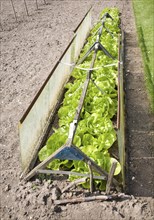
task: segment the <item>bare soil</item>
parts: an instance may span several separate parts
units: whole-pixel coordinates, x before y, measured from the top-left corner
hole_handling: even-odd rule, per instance
[[[143,219],[150,220],[154,219],[153,200],[153,163],[154,159],[153,155],[154,131],[154,119],[149,110],[149,103],[145,88],[141,55],[138,45],[134,17],[132,9],[131,1],[119,1],[73,0],[45,0],[49,4],[44,4],[45,1],[38,1],[39,11],[36,7],[35,1],[26,0],[28,8],[29,16],[27,16],[24,5],[24,1],[16,0],[13,1],[15,7],[18,23],[16,22],[11,5],[11,1],[1,0],[1,30],[0,34],[1,46],[1,84],[0,88],[1,98],[1,134],[0,138],[1,150],[0,158],[1,164],[1,177],[0,181],[1,187],[0,197],[1,201],[0,213],[3,220],[11,219],[16,220],[38,219],[45,220],[57,219],[66,220],[94,220],[103,219],[107,220],[118,219]],[[126,139],[127,161],[126,165],[127,181],[127,193],[132,195],[130,199],[119,201],[92,202],[62,206],[54,206],[52,203],[53,196],[58,196],[53,190],[64,185],[63,180],[59,181],[53,181],[47,180],[41,181],[37,179],[26,184],[18,179],[21,173],[20,150],[18,130],[18,123],[24,112],[47,77],[56,62],[66,47],[72,35],[74,30],[89,8],[91,4],[94,6],[93,13],[93,23],[97,20],[99,14],[102,9],[107,6],[111,7],[115,6],[119,8],[121,12],[122,23],[125,34],[125,94],[126,106]],[[76,192],[70,192],[67,197],[77,196]]]

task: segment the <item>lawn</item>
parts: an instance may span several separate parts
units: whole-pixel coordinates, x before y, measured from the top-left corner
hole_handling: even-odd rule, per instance
[[[139,46],[141,47],[142,52],[142,56],[144,65],[145,79],[146,84],[150,99],[151,103],[151,107],[154,114],[154,0],[133,0],[133,4],[134,12],[136,20],[136,24],[138,35],[139,42]]]

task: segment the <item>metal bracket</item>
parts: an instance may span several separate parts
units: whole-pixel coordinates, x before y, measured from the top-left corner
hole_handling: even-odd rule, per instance
[[[76,149],[69,146],[67,148],[67,146],[59,152],[55,157],[55,159],[66,160],[84,160],[84,159],[83,155],[79,154],[81,153],[76,150]]]

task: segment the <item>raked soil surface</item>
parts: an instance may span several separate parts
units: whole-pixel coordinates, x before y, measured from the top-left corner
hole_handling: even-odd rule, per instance
[[[129,219],[136,220],[143,219],[150,220],[154,219],[153,200],[153,150],[152,145],[154,132],[153,121],[153,117],[149,112],[149,105],[144,83],[142,62],[140,50],[138,47],[134,16],[131,1],[103,1],[91,0],[87,1],[81,0],[52,0],[38,0],[38,10],[35,1],[26,0],[29,16],[26,15],[24,1],[17,0],[13,0],[15,10],[18,22],[16,22],[11,4],[11,1],[1,0],[1,23],[0,30],[1,52],[0,97],[1,101],[0,120],[0,138],[1,152],[0,156],[1,170],[0,186],[1,184],[0,199],[1,202],[0,211],[1,220],[6,220],[10,219],[15,220],[26,220],[30,219],[47,220],[55,219],[60,220],[112,220]],[[86,202],[79,204],[60,206],[56,206],[52,204],[53,196],[56,196],[55,190],[57,186],[61,188],[61,183],[46,181],[41,182],[37,180],[26,183],[21,182],[19,178],[21,173],[20,148],[18,129],[18,122],[59,58],[73,35],[73,31],[81,20],[91,5],[93,5],[93,22],[96,21],[101,10],[107,6],[111,7],[116,6],[121,12],[122,23],[126,38],[125,43],[125,66],[126,120],[126,148],[128,156],[127,163],[127,193],[132,195],[129,199],[121,201],[99,202]],[[73,196],[72,191],[68,196]]]

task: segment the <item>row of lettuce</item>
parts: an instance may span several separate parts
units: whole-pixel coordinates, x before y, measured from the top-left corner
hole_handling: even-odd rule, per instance
[[[111,165],[115,158],[111,157],[109,150],[117,138],[116,136],[116,132],[113,125],[113,117],[116,116],[117,108],[117,68],[118,46],[118,38],[120,30],[119,27],[119,11],[115,8],[109,9],[107,8],[100,13],[100,18],[107,12],[112,16],[113,20],[107,18],[105,25],[110,32],[108,32],[104,27],[100,41],[101,43],[116,59],[114,60],[105,55],[102,51],[98,51],[95,63],[94,68],[101,67],[93,71],[91,77],[92,79],[89,84],[86,96],[77,128],[73,144],[78,147],[88,156],[92,159],[105,170],[109,172]],[[58,129],[53,128],[54,132],[47,141],[46,145],[39,151],[39,160],[42,161],[44,160],[59,148],[66,143],[68,137],[69,127],[74,118],[79,102],[83,87],[83,84],[86,78],[87,71],[80,69],[74,68],[71,75],[73,78],[73,82],[68,82],[65,87],[67,90],[64,97],[62,105],[58,111],[59,123]],[[54,160],[47,167],[53,170],[62,169],[83,173],[90,173],[87,164],[82,161]],[[86,44],[82,50],[80,56],[81,57],[86,53],[96,40],[96,33],[101,24],[99,21],[92,29]],[[80,67],[89,69],[92,58],[92,52],[80,66]],[[101,181],[95,181],[95,185],[100,189],[105,189],[105,182]],[[117,167],[114,175],[119,175],[121,168],[119,163],[117,160]],[[70,176],[70,181],[79,178],[76,176]],[[89,188],[89,182],[83,184],[83,186]],[[111,65],[106,67],[105,65]]]

